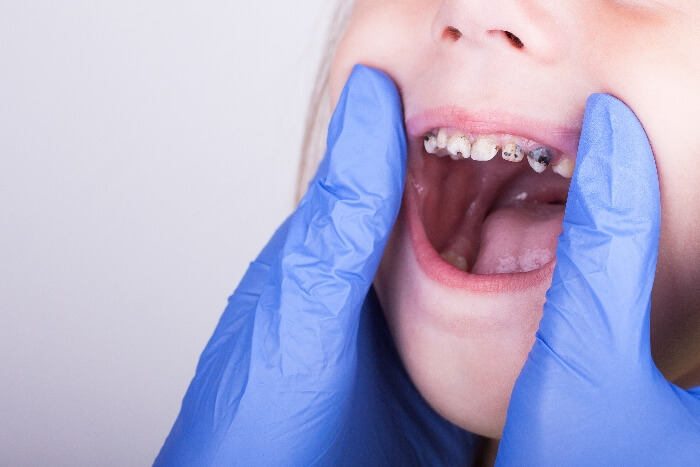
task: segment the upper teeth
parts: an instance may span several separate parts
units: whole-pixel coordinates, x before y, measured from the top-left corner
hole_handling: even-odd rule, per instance
[[[447,131],[443,128],[438,131],[436,142],[437,140],[437,147],[441,149],[445,149],[447,145]]]
[[[520,146],[516,144],[511,142],[504,147],[502,151],[502,155],[503,159],[513,162],[517,162],[521,161],[524,157],[524,150]]]
[[[437,152],[437,139],[435,135],[431,133],[427,133],[424,137],[424,145],[426,152],[433,154]]]
[[[557,163],[552,166],[552,170],[556,173],[566,178],[572,178],[574,169],[574,162],[570,159],[566,158],[561,160]]]
[[[500,149],[497,143],[489,139],[485,138],[478,138],[475,142],[472,148],[471,156],[474,160],[481,161],[487,161],[493,159]]]
[[[552,152],[547,148],[541,147],[533,150],[528,153],[528,161],[530,165],[536,172],[541,173],[548,167],[552,159]]]
[[[500,150],[503,159],[512,162],[519,162],[523,160],[526,154],[529,164],[537,173],[545,171],[550,164],[554,172],[566,178],[572,178],[575,163],[573,159],[561,155],[557,158],[555,151],[530,140],[504,135],[472,135],[454,131],[449,133],[447,128],[440,128],[424,134],[424,145],[426,152],[442,157],[448,155],[454,160],[466,159],[471,158],[477,161],[487,161],[493,159]]]
[[[472,150],[471,145],[466,137],[461,134],[457,133],[448,138],[446,150],[450,153],[452,159],[455,160],[462,158],[466,159],[470,157],[471,151]]]

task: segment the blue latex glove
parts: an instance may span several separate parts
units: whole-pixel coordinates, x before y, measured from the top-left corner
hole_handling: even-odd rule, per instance
[[[634,114],[620,101],[608,95],[593,95],[588,99],[575,171],[570,188],[563,226],[557,249],[557,262],[536,340],[513,390],[497,461],[498,465],[636,465],[700,465],[700,388],[684,391],[665,380],[652,361],[649,338],[650,297],[655,274],[660,226],[660,202],[657,173],[651,149],[644,131]]]
[[[400,98],[392,81],[383,73],[358,65],[347,82],[329,127],[327,154],[311,187],[294,214],[281,226],[248,271],[233,296],[204,352],[173,428],[156,460],[155,465],[356,465],[469,464],[474,456],[476,438],[439,417],[420,397],[403,369],[393,347],[379,306],[370,286],[401,202],[406,168],[406,147]]]

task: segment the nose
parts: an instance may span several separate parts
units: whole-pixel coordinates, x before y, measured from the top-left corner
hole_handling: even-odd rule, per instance
[[[551,62],[559,60],[565,53],[562,30],[563,22],[556,16],[556,7],[543,6],[541,2],[535,2],[519,0],[443,0],[432,24],[432,38],[441,47],[462,47],[483,49],[492,53],[501,53],[509,51],[527,55],[538,61]]]

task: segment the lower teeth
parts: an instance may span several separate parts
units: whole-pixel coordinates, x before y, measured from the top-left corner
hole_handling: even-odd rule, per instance
[[[466,272],[468,268],[468,264],[466,258],[462,256],[450,249],[441,252],[441,257],[445,260],[450,263],[457,268],[461,270]]]

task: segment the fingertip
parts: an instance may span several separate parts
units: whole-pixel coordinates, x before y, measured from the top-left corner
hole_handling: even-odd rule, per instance
[[[326,153],[320,169],[294,215],[286,248],[303,250],[304,254],[294,258],[319,258],[336,272],[332,274],[337,276],[341,270],[358,279],[366,287],[375,273],[379,260],[400,207],[406,175],[406,141],[400,97],[396,86],[386,73],[359,64],[353,70],[343,90],[329,126]],[[318,239],[312,244],[307,240],[312,237]],[[287,264],[293,264],[288,257]]]
[[[627,228],[649,223],[656,229],[660,222],[660,201],[657,170],[652,150],[645,131],[634,112],[620,100],[608,94],[592,94],[587,101],[575,170],[570,189],[567,217],[572,219],[577,212],[596,219],[596,229],[610,229],[623,231]],[[599,215],[605,212],[612,215],[603,217]]]
[[[602,112],[607,113],[611,111],[614,112],[622,112],[629,109],[621,100],[609,94],[603,93],[594,93],[589,96],[586,102],[586,113],[592,115]]]
[[[387,107],[394,109],[400,109],[402,105],[397,87],[392,78],[384,71],[361,64],[356,64],[353,68],[348,82],[351,89],[359,85],[373,90],[379,102],[386,104]]]
[[[361,64],[355,64],[344,86],[329,123],[326,142],[327,153],[320,163],[317,171],[310,185],[323,178],[328,174],[330,158],[330,151],[337,143],[343,133],[349,133],[358,138],[356,142],[358,146],[362,144],[362,127],[348,127],[347,121],[362,115],[366,130],[375,127],[397,130],[403,136],[403,123],[402,104],[397,87],[389,75],[383,71]],[[391,162],[400,170],[404,172],[406,164],[405,157],[400,157]],[[401,137],[397,147],[405,154],[405,141]],[[387,136],[391,135],[392,131],[384,132]]]
[[[622,341],[632,349],[637,345],[646,350],[648,346],[648,313],[657,260],[660,229],[660,199],[657,171],[650,143],[638,118],[623,102],[610,95],[596,94],[588,98],[575,169],[566,205],[562,233],[557,244],[555,269],[540,329],[546,330],[548,343],[569,340],[597,355],[598,349],[613,348]],[[614,335],[614,342],[605,341]],[[579,358],[570,354],[572,360]]]
[[[406,143],[402,108],[399,93],[392,79],[382,71],[362,65],[355,65],[341,95],[329,127],[324,172],[320,179],[326,188],[344,198],[360,198],[385,200],[392,205],[392,209],[397,210],[400,203],[406,171]]]
[[[590,147],[597,149],[606,149],[612,155],[621,156],[623,151],[632,151],[646,157],[628,158],[610,158],[610,163],[622,163],[636,161],[647,163],[648,168],[655,167],[653,163],[653,154],[645,131],[641,123],[633,111],[623,102],[614,96],[607,94],[598,93],[590,95],[587,100],[579,149]],[[605,156],[601,152],[597,152],[600,157]]]
[[[348,82],[349,83],[353,83],[358,80],[365,82],[371,82],[378,88],[387,93],[392,93],[396,91],[396,87],[394,82],[386,72],[360,63],[353,66]]]

